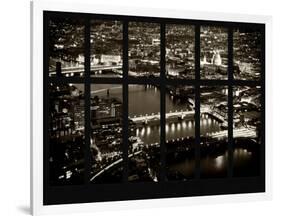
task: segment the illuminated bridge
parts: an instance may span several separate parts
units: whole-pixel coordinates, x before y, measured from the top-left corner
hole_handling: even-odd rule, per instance
[[[149,115],[148,114],[136,116],[130,117],[129,118],[136,123],[142,123],[146,124],[150,121],[155,120],[159,120],[160,118],[160,113],[153,113]],[[177,111],[166,113],[166,119],[175,117],[178,118],[183,119],[187,116],[194,115],[196,111],[192,110],[183,110]],[[208,114],[212,115],[217,118],[223,122],[225,121],[223,117],[209,108],[205,107],[206,108],[201,108],[201,113]]]
[[[160,120],[160,113],[153,113],[149,115],[148,114],[144,115],[135,116],[133,117],[129,117],[130,119],[136,123],[142,123],[146,124],[150,121],[155,120]],[[166,118],[179,117],[177,118],[183,119],[187,116],[190,115],[194,115],[195,113],[195,111],[193,110],[191,111],[178,111],[167,113],[166,114]]]
[[[98,72],[102,73],[102,71],[111,71],[117,74],[122,74],[121,68],[122,70],[122,65],[112,65],[108,66],[104,65],[93,65],[95,66],[91,66],[91,72],[93,72],[100,71]],[[79,74],[84,73],[85,70],[83,66],[79,67],[74,67],[62,68],[61,71],[62,74],[70,74],[68,75],[73,76],[79,73]],[[56,71],[50,71],[49,75],[55,75],[56,73]]]
[[[233,137],[236,138],[240,137],[255,138],[257,134],[256,133],[256,129],[254,128],[250,128],[242,127],[244,128],[239,128],[233,129]],[[222,122],[222,125],[227,127],[228,123],[226,119],[219,112],[212,109],[208,106],[203,106],[205,107],[201,107],[200,112],[201,110],[201,114],[207,114],[212,116],[216,118]],[[143,115],[131,117],[130,119],[136,123],[140,123],[147,124],[150,122],[148,121],[159,120],[160,118],[160,113],[155,114],[153,113],[149,115]],[[175,117],[180,119],[184,119],[187,116],[196,114],[194,110],[191,111],[187,110],[186,111],[180,110],[182,111],[178,111],[167,113],[166,114],[166,119]],[[216,132],[208,133],[207,136],[218,139],[229,136],[228,135],[228,130],[224,130]]]
[[[233,130],[233,138],[237,138],[241,137],[246,138],[255,138],[257,134],[256,135],[256,130],[252,128],[238,128]],[[222,130],[224,131],[215,132],[207,134],[209,136],[213,138],[218,138],[218,139],[229,136],[228,135],[228,130]]]

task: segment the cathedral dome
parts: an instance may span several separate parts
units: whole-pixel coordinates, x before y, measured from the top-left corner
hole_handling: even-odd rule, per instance
[[[222,60],[220,55],[219,52],[220,51],[215,51],[215,52],[213,56],[212,61],[215,66],[220,66],[222,64]]]

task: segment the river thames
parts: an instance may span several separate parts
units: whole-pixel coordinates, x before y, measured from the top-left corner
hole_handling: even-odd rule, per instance
[[[128,92],[128,102],[129,118],[133,118],[142,115],[142,116],[160,113],[160,91],[157,87],[141,85],[129,85]],[[225,143],[224,147],[217,150],[211,149],[210,153],[202,154],[200,159],[201,175],[203,177],[223,177],[227,176],[228,159],[227,146],[227,136],[224,141]],[[168,121],[166,123],[166,142],[178,139],[195,137],[195,127],[194,114],[182,120]],[[254,164],[258,163],[258,153],[248,148],[243,148],[243,145],[236,145],[233,154],[235,164],[234,165],[234,169],[238,173],[246,171],[251,174],[257,172]],[[143,143],[147,145],[156,143],[160,143],[160,120],[153,123],[154,124],[142,124],[137,126],[135,134]],[[177,173],[188,178],[192,177],[195,169],[195,164],[194,149],[190,149],[189,152],[185,158],[167,165],[167,169]],[[209,115],[201,115],[200,124],[200,133],[203,137],[208,134],[221,131],[221,122]],[[122,101],[122,85],[100,84],[93,88],[91,93],[97,95],[107,93],[109,97],[116,98]],[[176,99],[167,92],[166,95],[166,113],[190,109],[192,109],[190,104],[184,103],[180,100]],[[190,98],[194,97],[192,94]]]

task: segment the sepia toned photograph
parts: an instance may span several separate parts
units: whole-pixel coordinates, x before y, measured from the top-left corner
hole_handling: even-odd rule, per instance
[[[135,22],[129,22],[128,27],[128,48],[129,68],[128,75],[134,77],[149,77],[151,78],[160,76],[160,24],[155,23]]]
[[[91,84],[91,136],[90,150],[92,163],[91,166],[91,177],[90,181],[93,183],[116,183],[122,181],[123,160],[122,155],[122,147],[123,139],[122,135],[123,125],[123,108],[122,89],[122,85],[106,84]]]
[[[129,172],[128,181],[133,182],[144,182],[149,181],[158,182],[160,175],[160,127],[161,129],[160,120],[160,93],[159,86],[149,85],[129,85],[128,90],[128,117],[129,123],[128,134],[129,138],[128,143]]]
[[[201,26],[200,31],[200,66],[201,70],[200,74],[202,79],[215,79],[219,80],[228,78],[228,32],[227,28],[220,27],[206,26]]]
[[[236,28],[233,33],[233,50],[234,72],[234,78],[241,80],[259,80],[261,75],[261,69],[262,71],[261,64],[262,54],[261,49],[262,43],[261,32],[250,28]]]
[[[149,198],[154,195],[156,199],[182,193],[189,195],[208,195],[219,193],[239,191],[241,182],[242,187],[250,186],[243,181],[246,177],[257,178],[263,177],[264,157],[265,108],[264,65],[264,34],[262,26],[245,24],[175,19],[96,15],[75,16],[66,14],[65,16],[48,16],[45,25],[46,30],[44,80],[44,183],[52,199],[60,199],[55,188],[81,194],[77,197],[70,196],[72,200],[106,201]]]
[[[173,86],[171,85],[166,87],[166,124],[165,129],[166,143],[165,143],[167,151],[166,156],[166,177],[168,181],[184,181],[193,178],[195,173],[195,118],[194,120],[195,112],[195,103],[194,86]]]
[[[123,55],[122,51],[123,37],[123,33],[122,29],[123,27],[122,22],[118,21],[91,20],[91,31],[90,35],[91,51],[91,77],[122,77],[123,72],[122,69],[123,59],[122,61]]]
[[[50,182],[51,185],[69,185],[82,184],[84,181],[84,169],[85,165],[84,160],[85,143],[84,122],[84,84],[72,84],[58,85],[50,83],[48,91],[49,91],[49,110],[48,117],[49,125],[48,129],[49,151],[49,155],[48,160],[49,164]]]
[[[233,157],[234,163],[234,176],[244,177],[247,176],[258,176],[260,173],[260,157],[262,125],[261,122],[261,87],[259,86],[254,87],[244,86],[240,86],[238,87],[234,87],[233,94],[233,121],[234,125],[233,129],[234,149],[234,153]]]
[[[200,91],[200,148],[200,176],[203,178],[212,178],[227,177],[228,161],[228,86],[201,86]]]
[[[128,128],[127,132],[128,162],[128,182],[158,182],[160,178],[161,157],[160,152],[161,125],[160,112],[160,84],[128,84],[128,104],[123,104],[123,89],[121,81],[119,84],[91,84],[90,101],[91,126],[90,149],[90,182],[96,184],[123,182],[124,165],[123,150],[123,107],[128,106]],[[50,156],[51,182],[55,184],[74,184],[83,182],[84,160],[83,156],[84,136],[84,84],[56,86],[51,83],[49,90],[51,105],[50,114]],[[166,112],[165,141],[166,150],[165,161],[166,177],[167,181],[180,180],[185,181],[194,177],[195,169],[195,87],[186,85],[165,85]],[[200,148],[200,178],[218,178],[227,177],[228,167],[228,86],[207,86],[200,86]],[[234,174],[238,176],[251,176],[258,175],[261,122],[260,115],[261,109],[259,88],[241,86],[233,88],[233,108]],[[84,65],[83,47],[84,41],[84,28],[82,21],[66,18],[50,19],[48,26],[51,38],[49,40],[49,76],[65,77],[78,75],[83,77]],[[123,25],[121,21],[99,20],[90,20],[90,76],[98,78],[122,78],[123,70]],[[128,50],[129,76],[138,77],[160,77],[160,23],[128,22]],[[195,79],[195,27],[191,25],[167,24],[165,30],[166,40],[165,72],[168,79]],[[228,29],[223,27],[200,26],[200,67],[201,79],[228,79]],[[261,35],[257,31],[236,28],[233,33],[234,78],[246,80],[255,80],[259,78],[261,67]]]
[[[48,37],[49,65],[49,76],[53,77],[80,77],[84,75],[84,64],[85,60],[84,55],[84,40],[85,30],[84,23],[83,19],[66,18],[60,17],[56,17],[49,20],[48,27],[48,31],[49,35]]]
[[[169,24],[171,25],[166,25],[166,76],[169,78],[194,79],[195,79],[195,27],[187,25],[175,25]]]

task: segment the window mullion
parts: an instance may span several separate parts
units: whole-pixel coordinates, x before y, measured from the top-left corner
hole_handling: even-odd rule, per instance
[[[200,26],[198,23],[195,27],[195,178],[200,178]]]
[[[129,130],[128,121],[128,21],[123,21],[123,144],[122,148],[123,152],[123,181],[126,182],[128,181],[128,177],[129,167],[128,162],[129,164],[128,155],[128,134]]]
[[[160,141],[161,169],[161,179],[159,180],[165,181],[166,177],[166,136],[165,132],[166,120],[166,100],[165,96],[166,92],[165,71],[165,65],[166,61],[165,57],[166,53],[165,26],[166,28],[165,23],[161,23],[161,33],[160,37],[161,49],[160,54],[161,52],[160,65],[161,70],[160,75],[160,79],[161,81],[160,86],[161,94],[160,105],[161,103],[160,112],[160,123],[161,127],[160,132]]]
[[[228,33],[228,176],[231,177],[233,176],[233,28],[229,26]]]
[[[85,183],[89,183],[90,179],[91,165],[91,155],[90,151],[91,133],[91,115],[90,111],[91,101],[90,97],[91,97],[90,93],[91,95],[90,70],[90,22],[89,18],[86,18],[85,23],[85,40],[84,44],[85,58],[85,74],[84,72],[85,78],[85,87],[84,85],[85,91]]]

